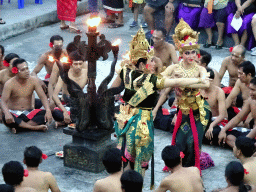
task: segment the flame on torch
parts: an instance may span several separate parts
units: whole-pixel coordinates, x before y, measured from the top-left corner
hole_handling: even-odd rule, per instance
[[[48,59],[50,62],[54,62],[54,57],[50,55],[48,58]]]
[[[63,57],[59,60],[63,63],[68,63],[68,57],[64,57],[66,56]]]
[[[87,20],[87,25],[89,25],[91,27],[96,27],[100,24],[101,20],[101,18],[99,17],[93,17],[95,18],[91,18]]]
[[[120,38],[119,40],[118,38],[113,44],[112,42],[112,46],[118,46],[121,42]]]

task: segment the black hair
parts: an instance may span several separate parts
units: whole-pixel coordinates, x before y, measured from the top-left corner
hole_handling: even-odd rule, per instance
[[[207,67],[206,69],[209,74],[210,72],[210,74],[209,78],[212,79],[216,78],[215,77],[214,71],[210,68]]]
[[[162,158],[166,166],[170,168],[173,168],[180,164],[181,161],[180,156],[180,151],[178,147],[177,146],[173,146],[169,145],[165,147],[162,152]]]
[[[236,145],[237,149],[241,150],[242,154],[246,157],[250,157],[254,154],[255,150],[255,147],[253,139],[246,137],[241,136],[237,138],[235,142],[235,147]]]
[[[103,157],[102,162],[103,160],[103,165],[104,165],[108,173],[115,173],[120,171],[122,166],[121,154],[121,150],[120,150],[116,148],[113,148],[108,150],[104,153]]]
[[[120,181],[121,179],[121,184],[122,190],[123,188],[125,192],[142,192],[143,182],[143,178],[140,173],[137,172],[133,170],[126,170],[122,175]]]
[[[233,186],[239,186],[239,192],[247,192],[248,190],[246,186],[245,186],[243,181],[244,177],[244,169],[243,165],[239,162],[235,161],[231,161],[231,162],[227,164],[225,171],[225,175],[226,177]]]
[[[4,60],[8,62],[9,64],[10,62],[13,58],[20,58],[17,54],[13,53],[11,53],[7,54],[4,58]]]
[[[137,68],[139,68],[139,65],[141,62],[146,65],[147,61],[147,59],[145,58],[140,58],[137,62],[135,66]]]
[[[203,50],[200,50],[200,54],[202,58],[201,61],[202,65],[204,62],[206,65],[207,67],[210,62],[211,62],[212,58],[211,54]]]
[[[13,67],[17,67],[18,65],[23,63],[27,61],[26,60],[21,58],[16,59],[13,63]]]
[[[73,43],[75,42],[72,42],[68,44],[66,48],[68,55],[69,55],[73,52],[78,50],[77,46]]]
[[[0,184],[0,191],[3,192],[14,192],[14,190],[13,186],[6,184]]]
[[[64,41],[62,37],[59,35],[55,35],[50,38],[50,42],[54,44],[55,39],[57,42],[59,40]]]
[[[19,185],[20,185],[23,180],[24,173],[24,169],[21,163],[17,161],[11,161],[9,162],[4,164],[3,168],[2,169],[2,173],[4,180],[6,184],[14,186]]]
[[[255,66],[249,61],[244,61],[237,67],[239,68],[243,68],[243,72],[247,75],[250,73],[251,73],[251,77],[254,77],[255,75]]]
[[[2,54],[3,57],[5,50],[3,46],[1,44],[0,46],[0,47]]]
[[[26,148],[24,152],[24,158],[26,162],[26,165],[29,167],[38,167],[40,163],[42,156],[42,152],[38,147],[34,146],[29,146],[31,147],[26,147]]]
[[[256,85],[256,77],[255,77],[249,82],[252,83],[254,85]]]
[[[73,61],[83,61],[83,59],[79,52],[77,51],[73,51],[73,52],[69,54],[69,58]]]
[[[167,35],[167,32],[165,28],[161,27],[158,27],[154,30],[157,31],[161,31],[164,37],[168,36]]]

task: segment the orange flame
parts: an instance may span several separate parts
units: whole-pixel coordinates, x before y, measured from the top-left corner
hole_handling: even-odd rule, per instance
[[[48,58],[48,59],[50,62],[54,62],[54,57],[50,55]]]
[[[91,18],[87,20],[87,24],[91,27],[96,27],[100,24],[101,20],[101,18],[99,17],[93,17],[95,18]]]
[[[119,40],[118,38],[113,44],[112,42],[112,46],[118,46],[121,42],[120,38]]]
[[[66,56],[63,57],[59,60],[63,63],[68,63],[68,57],[64,57]]]

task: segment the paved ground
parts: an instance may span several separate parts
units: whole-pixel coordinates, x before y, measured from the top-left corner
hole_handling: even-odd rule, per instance
[[[50,129],[47,133],[35,132],[23,132],[16,135],[11,134],[9,130],[2,124],[0,126],[0,138],[1,142],[0,155],[0,168],[6,161],[13,160],[22,161],[24,148],[31,145],[35,145],[41,148],[50,158],[42,162],[41,170],[52,172],[56,178],[61,190],[65,192],[74,191],[92,191],[95,181],[108,175],[105,171],[98,174],[90,173],[69,168],[63,166],[63,160],[59,159],[54,156],[54,152],[62,150],[65,143],[71,142],[71,137],[63,134],[61,129]],[[0,42],[6,49],[6,53],[15,52],[28,61],[31,72],[38,61],[38,56],[48,50],[49,39],[52,35],[59,34],[64,37],[64,41],[65,46],[71,41],[75,35],[61,30],[59,30],[59,23],[48,26],[35,29],[25,34]],[[231,150],[225,149],[219,147],[203,146],[203,151],[208,152],[212,157],[215,163],[215,167],[202,171],[203,179],[207,191],[211,191],[212,189],[225,186],[224,171],[225,166],[229,161],[234,160]],[[99,31],[107,36],[105,37],[112,41],[117,38],[122,38],[122,43],[120,49],[119,59],[128,49],[128,43],[131,39],[131,35],[135,34],[138,29],[129,29],[128,24],[132,22],[132,14],[125,12],[125,26],[118,29],[109,29],[102,25],[99,27]],[[155,132],[155,168],[156,186],[158,186],[162,178],[168,174],[161,172],[164,165],[160,155],[162,150],[166,145],[171,144],[171,134],[157,130]],[[207,49],[213,56],[213,60],[209,66],[219,71],[222,60],[231,53],[226,49],[217,51],[211,48]],[[112,55],[107,62],[98,61],[97,72],[97,86],[108,73],[112,57]],[[82,29],[86,31],[85,23],[87,16],[80,16],[77,21],[78,26]],[[144,191],[149,191],[150,175],[150,171],[147,171],[145,180]],[[246,58],[255,63],[255,59],[247,53]],[[45,76],[46,72],[44,70],[38,75],[42,78]],[[227,73],[222,83],[227,84]],[[82,39],[87,40],[86,34],[82,33]],[[4,183],[2,177],[0,177],[0,183]]]

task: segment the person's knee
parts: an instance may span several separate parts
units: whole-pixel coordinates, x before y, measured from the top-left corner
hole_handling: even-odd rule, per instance
[[[173,18],[174,16],[174,10],[173,10],[169,7],[165,7],[165,18]]]
[[[147,15],[152,15],[155,11],[155,9],[154,9],[147,4],[146,5],[144,8],[144,14]]]

